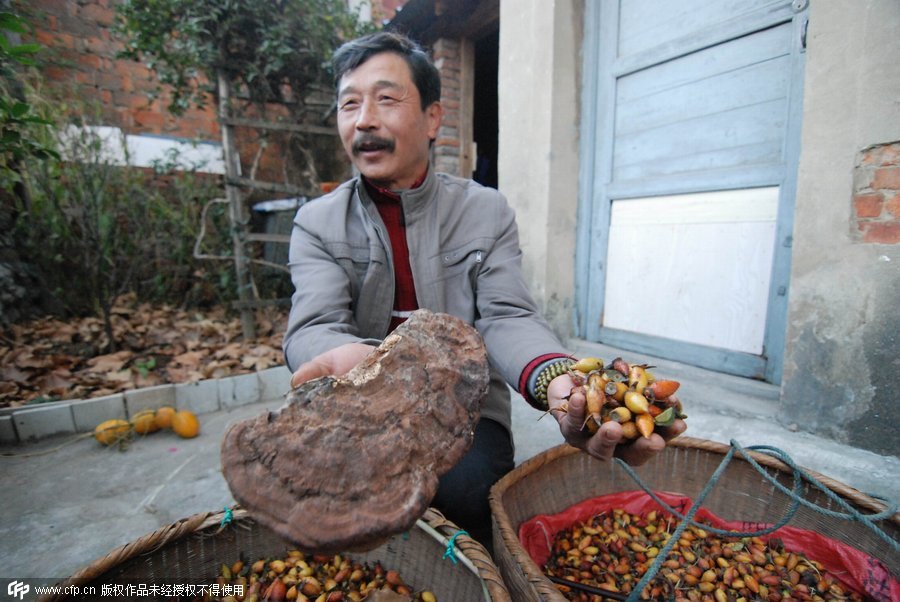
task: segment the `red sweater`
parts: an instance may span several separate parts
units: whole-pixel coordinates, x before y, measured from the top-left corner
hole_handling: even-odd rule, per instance
[[[406,229],[400,195],[390,190],[379,187],[364,178],[368,193],[373,200],[386,227],[391,244],[395,276],[395,297],[389,330],[393,331],[398,325],[404,322],[412,311],[418,309],[418,305],[412,271],[409,259],[409,252],[406,237]],[[426,173],[412,187],[417,188],[424,181]]]

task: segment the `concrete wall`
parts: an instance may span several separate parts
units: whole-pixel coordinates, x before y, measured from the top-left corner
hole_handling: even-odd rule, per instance
[[[900,231],[888,224],[887,235],[873,239],[861,234],[853,193],[871,184],[861,153],[870,146],[900,141],[900,4],[895,0],[848,2],[841,0],[818,0],[811,3],[805,80],[802,146],[799,167],[785,368],[782,386],[783,417],[801,428],[880,453],[897,454],[900,450],[896,414],[900,384]]]
[[[517,0],[500,2],[499,121],[498,186],[516,209],[524,258],[523,265],[528,284],[554,329],[564,338],[573,334],[575,225],[578,200],[578,145],[580,76],[582,29],[582,2],[578,0]]]

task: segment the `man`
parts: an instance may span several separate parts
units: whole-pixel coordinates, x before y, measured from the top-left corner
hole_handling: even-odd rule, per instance
[[[469,180],[433,172],[428,158],[442,118],[439,74],[423,50],[406,37],[381,31],[344,44],[334,55],[338,127],[343,146],[361,175],[298,210],[293,229],[289,263],[295,288],[284,347],[287,364],[293,371],[292,386],[324,375],[342,375],[363,360],[384,337],[418,307],[455,315],[474,325],[484,339],[491,366],[490,388],[470,452],[442,478],[433,506],[490,548],[491,519],[487,498],[491,485],[513,467],[513,446],[510,431],[510,384],[538,409],[557,409],[567,400],[568,412],[552,411],[567,442],[604,461],[616,454],[636,465],[644,462],[666,445],[658,434],[618,448],[623,436],[620,425],[608,422],[593,437],[582,429],[585,416],[583,395],[570,395],[574,383],[564,374],[553,379],[546,388],[535,386],[571,362],[561,343],[540,315],[523,281],[515,215],[500,192]],[[674,437],[685,428],[680,420],[667,434]]]

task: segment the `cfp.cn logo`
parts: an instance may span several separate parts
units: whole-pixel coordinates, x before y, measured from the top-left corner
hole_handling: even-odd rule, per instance
[[[25,594],[30,591],[30,585],[17,581],[13,581],[8,584],[7,591],[8,595],[14,598],[24,599]]]

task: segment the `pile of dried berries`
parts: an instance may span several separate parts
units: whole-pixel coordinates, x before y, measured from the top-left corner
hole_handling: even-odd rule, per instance
[[[219,599],[223,602],[246,602],[294,600],[298,602],[360,602],[376,591],[387,590],[417,602],[437,602],[431,591],[416,591],[404,581],[396,570],[386,570],[378,561],[373,565],[361,563],[340,555],[309,555],[297,550],[290,550],[284,559],[259,559],[249,565],[240,560],[231,565],[223,564],[217,582],[221,591],[235,592]]]
[[[681,402],[675,394],[681,384],[676,380],[658,380],[650,371],[651,366],[639,364],[630,364],[621,358],[617,358],[607,365],[601,359],[589,357],[580,359],[570,367],[569,372],[577,388],[581,388],[585,396],[587,417],[584,428],[594,434],[604,422],[615,421],[621,424],[626,439],[634,439],[640,436],[649,437],[656,429],[671,426],[675,419],[686,419]]]
[[[841,600],[862,601],[863,597],[847,588],[824,570],[821,564],[799,553],[787,552],[779,540],[773,538],[767,543],[758,537],[719,537],[693,525],[688,525],[650,583],[641,593],[641,600],[673,599],[677,602],[748,602],[757,600],[775,602]],[[589,522],[577,524],[557,534],[545,570],[547,575],[556,579],[557,586],[569,600],[599,602],[605,597],[584,591],[591,588],[626,594],[632,592],[668,541],[678,524],[677,519],[663,512],[652,511],[644,515],[635,515],[616,509],[593,516]],[[570,581],[572,585],[559,585],[559,580]]]

